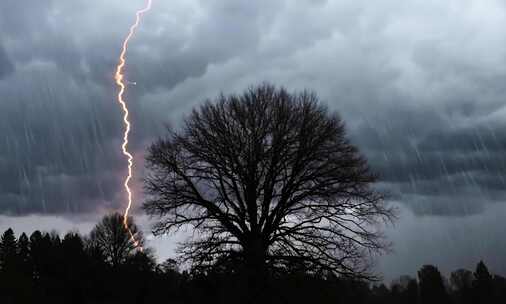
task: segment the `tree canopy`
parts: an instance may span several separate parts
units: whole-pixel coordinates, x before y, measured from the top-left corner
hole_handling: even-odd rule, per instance
[[[180,248],[182,258],[204,267],[231,259],[239,259],[245,265],[258,271],[297,264],[319,271],[329,271],[336,274],[367,278],[374,277],[370,271],[369,256],[384,250],[387,245],[377,224],[393,219],[393,210],[385,204],[382,194],[372,188],[376,178],[369,168],[365,159],[347,138],[344,124],[339,116],[320,103],[316,94],[308,91],[292,93],[268,84],[247,89],[242,95],[222,95],[201,105],[188,116],[179,130],[168,130],[168,134],[151,145],[146,158],[149,172],[144,184],[150,198],[143,204],[147,213],[160,219],[153,230],[159,234],[174,232],[189,226],[194,233]]]
[[[117,266],[126,262],[128,258],[134,255],[144,244],[142,233],[134,222],[132,218],[129,218],[127,222],[130,231],[134,237],[134,240],[125,228],[123,222],[123,216],[118,213],[113,213],[103,217],[101,221],[94,227],[90,234],[91,246],[97,247],[111,265]]]

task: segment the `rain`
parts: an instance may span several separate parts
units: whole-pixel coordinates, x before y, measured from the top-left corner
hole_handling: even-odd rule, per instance
[[[501,1],[365,1],[331,1],[307,0],[294,3],[287,1],[201,1],[197,0],[155,1],[131,42],[125,74],[132,125],[130,149],[135,161],[132,185],[134,196],[132,213],[155,248],[160,260],[173,256],[177,236],[156,238],[150,234],[151,221],[140,208],[143,201],[144,156],[148,145],[166,132],[166,125],[177,127],[192,108],[221,93],[237,93],[252,85],[267,81],[291,90],[313,89],[330,109],[338,111],[345,123],[351,140],[367,158],[371,167],[379,176],[378,188],[387,193],[387,200],[398,209],[398,220],[385,228],[388,239],[392,242],[392,252],[378,258],[376,267],[387,282],[406,274],[413,276],[422,264],[435,264],[445,275],[462,266],[471,269],[482,259],[496,273],[506,276],[506,220],[506,41],[506,5]],[[125,207],[126,197],[122,184],[126,171],[126,162],[121,152],[123,130],[121,110],[116,103],[114,72],[122,41],[136,11],[145,1],[54,0],[50,1],[2,0],[0,4],[0,230],[30,231],[37,229],[64,231],[74,229],[87,233],[102,215]]]

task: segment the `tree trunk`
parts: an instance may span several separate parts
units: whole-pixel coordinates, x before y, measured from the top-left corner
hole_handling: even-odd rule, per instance
[[[267,253],[266,247],[260,237],[256,237],[251,240],[245,250],[246,283],[248,284],[249,298],[249,303],[266,303],[268,299],[267,295],[268,283],[268,274],[266,262],[266,257]]]

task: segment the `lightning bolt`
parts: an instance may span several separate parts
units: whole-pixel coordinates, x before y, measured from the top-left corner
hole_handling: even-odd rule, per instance
[[[133,155],[128,151],[129,135],[131,128],[131,124],[129,120],[129,112],[127,104],[123,98],[123,96],[126,90],[126,86],[124,82],[124,77],[123,70],[126,64],[126,55],[128,48],[129,41],[133,36],[140,23],[143,14],[151,10],[152,0],[148,0],[146,5],[143,9],[136,11],[136,18],[134,23],[130,28],[128,34],[123,42],[118,64],[116,68],[115,81],[119,89],[117,100],[121,107],[123,112],[124,133],[123,134],[122,152],[128,162],[128,173],[124,180],[124,188],[127,194],[128,201],[124,213],[123,225],[128,232],[133,243],[137,247],[142,251],[139,241],[135,237],[128,225],[128,217],[132,204],[132,191],[129,184],[132,177],[133,165]]]

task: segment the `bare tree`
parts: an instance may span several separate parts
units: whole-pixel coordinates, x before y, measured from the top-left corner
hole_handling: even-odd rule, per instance
[[[116,213],[104,216],[100,222],[94,227],[90,233],[90,242],[93,247],[99,249],[108,263],[115,267],[126,262],[129,257],[133,257],[141,247],[137,246],[135,242],[131,237],[129,233],[125,228],[123,222],[123,215]],[[139,242],[138,245],[143,246],[144,240],[141,232],[129,216],[128,223],[130,230],[134,236],[135,240]]]
[[[241,95],[219,96],[216,100],[208,101],[186,118],[180,131],[169,130],[167,137],[152,144],[147,155],[148,174],[145,181],[145,187],[149,198],[144,205],[146,213],[160,218],[153,230],[157,234],[174,232],[188,226],[195,232],[180,248],[183,258],[201,266],[211,265],[225,257],[238,257],[251,269],[259,271],[268,267],[299,263],[315,270],[331,271],[336,274],[373,278],[368,261],[369,254],[382,252],[387,247],[378,224],[393,219],[393,210],[385,205],[382,195],[371,188],[376,179],[364,159],[346,137],[344,125],[338,115],[319,103],[316,94],[309,92],[291,93],[268,84],[249,89]]]

